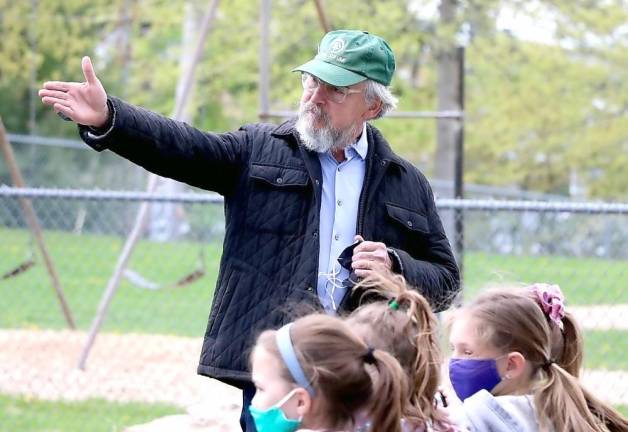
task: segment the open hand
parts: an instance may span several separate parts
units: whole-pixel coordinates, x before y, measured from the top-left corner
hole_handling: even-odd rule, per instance
[[[109,113],[107,105],[107,95],[103,86],[96,76],[90,58],[86,56],[82,60],[82,69],[86,81],[81,83],[73,82],[51,81],[45,82],[38,93],[44,104],[52,106],[55,111],[63,114],[75,122],[81,124],[94,127],[100,127],[106,124]]]

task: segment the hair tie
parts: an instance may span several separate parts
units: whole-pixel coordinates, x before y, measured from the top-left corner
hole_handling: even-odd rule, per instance
[[[557,362],[555,360],[550,358],[550,359],[545,360],[545,361],[541,366],[543,369],[548,370],[552,365],[553,364]]]
[[[564,297],[558,285],[553,285],[542,283],[538,283],[531,286],[537,302],[546,316],[562,330],[564,329],[562,320],[565,316]]]
[[[397,298],[392,298],[388,303],[389,307],[393,310],[398,310],[399,308],[399,304],[396,299]]]
[[[370,364],[375,364],[377,360],[376,359],[374,356],[374,350],[373,348],[369,346],[367,352],[363,355],[363,359],[365,363]]]

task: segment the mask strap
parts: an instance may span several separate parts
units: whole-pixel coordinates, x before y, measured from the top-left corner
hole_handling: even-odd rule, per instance
[[[276,335],[276,340],[280,354],[292,377],[298,385],[306,389],[311,396],[315,397],[315,392],[304,372],[299,362],[291,340],[290,329],[293,323],[290,323],[277,330]]]
[[[287,394],[279,401],[275,404],[272,406],[275,408],[281,408],[295,393],[297,389],[296,387],[295,389],[293,389]]]

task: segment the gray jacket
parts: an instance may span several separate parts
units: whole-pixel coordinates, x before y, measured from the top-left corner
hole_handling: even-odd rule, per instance
[[[494,396],[485,390],[481,391],[466,399],[460,408],[459,412],[453,413],[453,419],[457,421],[462,430],[482,432],[539,432],[539,427],[532,395]]]

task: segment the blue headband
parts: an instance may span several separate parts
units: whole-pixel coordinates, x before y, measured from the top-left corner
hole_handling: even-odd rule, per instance
[[[298,385],[306,389],[311,396],[315,396],[315,392],[305,374],[299,362],[291,340],[290,329],[293,323],[290,323],[277,330],[276,335],[276,341],[280,354],[292,377]]]

